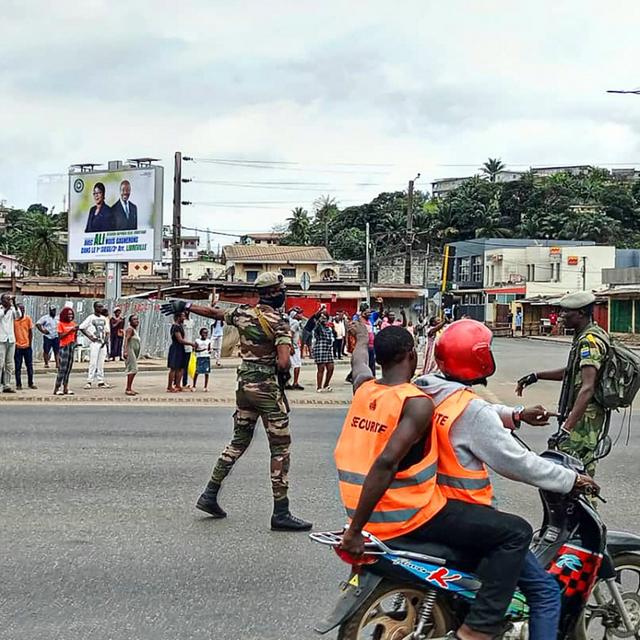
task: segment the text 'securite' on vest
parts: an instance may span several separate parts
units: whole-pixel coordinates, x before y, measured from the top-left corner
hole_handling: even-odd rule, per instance
[[[335,450],[335,459],[338,471],[341,497],[349,519],[354,515],[360,497],[364,481],[375,461],[385,448],[391,436],[398,425],[404,404],[410,398],[425,397],[424,392],[411,383],[389,386],[379,384],[372,380],[362,384],[355,394]],[[397,472],[389,487],[376,506],[365,528],[368,532],[383,540],[402,536],[420,527],[435,515],[444,505],[446,501],[436,483],[437,471],[437,449],[436,438],[428,438],[428,450],[421,461],[406,469]]]

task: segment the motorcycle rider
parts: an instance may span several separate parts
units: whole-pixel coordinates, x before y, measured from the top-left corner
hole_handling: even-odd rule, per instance
[[[370,470],[360,487],[361,494],[350,525],[343,538],[342,548],[356,555],[364,551],[362,528],[371,529],[371,518],[379,498],[387,493],[402,463],[417,440],[431,436],[431,450],[435,436],[438,449],[438,489],[448,502],[417,526],[400,534],[411,541],[436,542],[464,549],[484,560],[477,570],[482,586],[463,625],[450,637],[465,640],[490,639],[501,632],[506,611],[517,582],[529,598],[532,609],[531,638],[548,640],[556,635],[559,612],[559,590],[554,581],[547,576],[528,549],[532,534],[531,526],[520,517],[491,508],[492,487],[484,462],[503,475],[545,489],[566,493],[589,482],[519,446],[504,427],[503,422],[522,419],[522,410],[512,416],[508,408],[491,406],[470,391],[470,385],[484,382],[496,369],[490,349],[491,332],[482,324],[469,319],[453,323],[443,334],[436,348],[436,358],[444,377],[426,376],[419,379],[421,387],[434,399],[433,426],[411,434],[401,429],[402,418],[383,448],[374,453]],[[365,360],[360,337],[354,355],[354,403],[363,408],[374,387],[407,383],[415,369],[415,352],[401,328],[387,328],[376,337],[376,353],[383,370],[383,379],[374,382],[364,369]],[[355,431],[350,425],[351,410],[336,449],[339,472],[344,477],[345,452],[349,451],[343,441],[349,442]],[[345,482],[341,477],[341,491],[346,507]],[[398,530],[405,530],[407,522],[398,523]],[[441,499],[434,490],[434,499]]]

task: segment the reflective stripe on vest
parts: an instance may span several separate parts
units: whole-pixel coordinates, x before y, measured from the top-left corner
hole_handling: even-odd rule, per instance
[[[473,503],[491,506],[493,497],[493,491],[490,479],[486,468],[483,464],[481,469],[471,470],[462,466],[458,460],[451,439],[451,429],[473,399],[479,398],[470,389],[464,388],[453,393],[436,406],[434,414],[434,423],[437,435],[438,445],[438,467],[437,482],[443,494],[448,498]]]
[[[382,453],[398,424],[405,403],[408,399],[427,396],[420,389],[409,383],[387,387],[370,380],[359,387],[355,394],[335,450],[335,457],[339,480],[340,493],[347,515],[351,519],[355,513],[366,477],[377,458]],[[377,504],[364,529],[383,540],[401,536],[421,526],[437,513],[446,502],[436,482],[437,472],[437,443],[435,437],[429,440],[428,450],[421,461],[407,469],[397,472],[390,485]]]

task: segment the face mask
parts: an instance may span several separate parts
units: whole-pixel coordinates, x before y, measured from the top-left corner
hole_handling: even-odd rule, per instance
[[[262,296],[259,301],[264,304],[268,305],[276,309],[280,308],[284,305],[286,297],[286,292],[279,292],[272,296]]]

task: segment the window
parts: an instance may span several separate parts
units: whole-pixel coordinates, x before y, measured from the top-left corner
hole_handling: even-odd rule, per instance
[[[472,259],[472,281],[476,282],[480,282],[482,278],[482,260],[480,256],[474,256]]]
[[[259,271],[255,270],[250,270],[252,271],[246,271],[246,279],[248,283],[252,283],[253,281],[254,283],[258,276]]]
[[[458,266],[458,280],[461,282],[469,282],[471,274],[471,257],[466,257],[464,258],[460,258]]]
[[[294,268],[282,268],[281,271],[283,277],[286,278],[296,278],[296,269]]]

